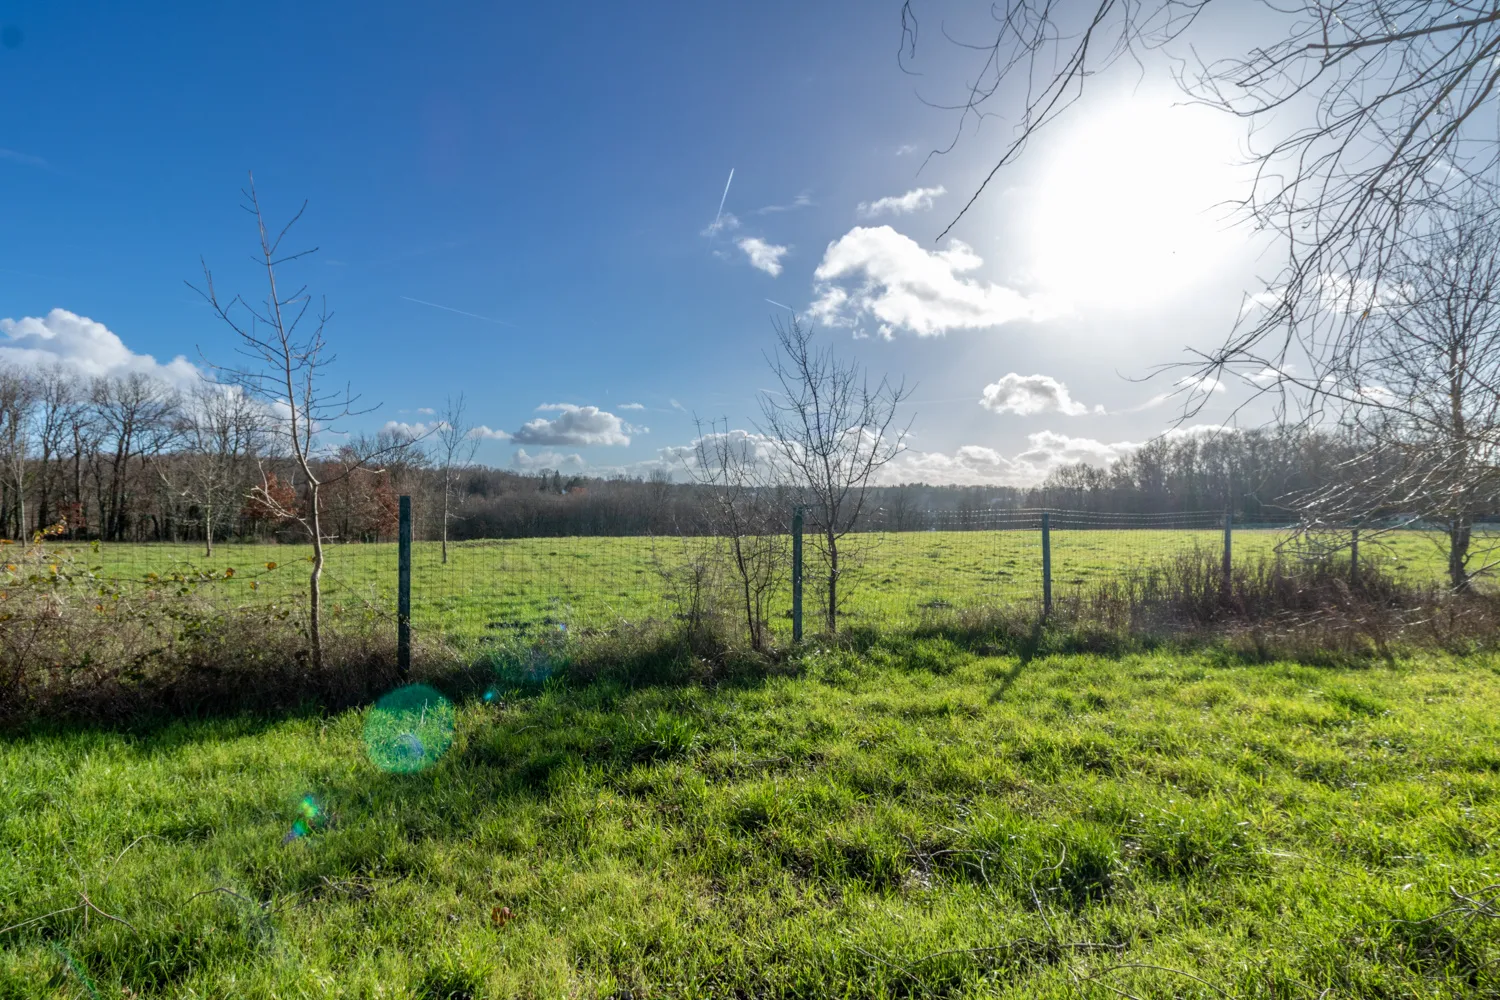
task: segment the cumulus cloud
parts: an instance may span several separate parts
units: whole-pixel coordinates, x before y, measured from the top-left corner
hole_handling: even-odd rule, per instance
[[[1137,443],[1124,441],[1109,443],[1047,431],[1029,434],[1027,447],[1016,455],[1007,456],[992,448],[978,445],[964,445],[952,452],[908,450],[880,470],[880,481],[885,484],[923,482],[933,484],[1030,486],[1041,482],[1053,469],[1082,461],[1099,467],[1108,466],[1141,446]]]
[[[745,237],[736,243],[747,256],[751,265],[773,276],[778,276],[782,270],[780,258],[788,252],[789,247],[770,243],[758,237]]]
[[[641,464],[648,469],[659,468],[669,472],[700,468],[698,457],[700,445],[704,445],[711,458],[720,442],[727,444],[733,454],[745,457],[748,465],[768,472],[776,462],[778,453],[775,438],[743,429],[733,429],[726,431],[714,431],[695,439],[690,444],[665,447],[658,450],[657,458]]]
[[[119,336],[100,323],[60,308],[54,308],[44,317],[25,317],[18,319],[0,318],[0,360],[22,367],[35,367],[59,363],[74,369],[84,376],[114,376],[143,372],[184,388],[200,381],[199,369],[180,355],[163,365],[152,356],[130,351]]]
[[[446,421],[408,423],[403,421],[389,420],[381,427],[384,432],[399,433],[412,438],[422,438],[442,430],[448,426]],[[503,441],[511,439],[511,434],[505,430],[493,429],[484,425],[479,425],[470,429],[466,436],[476,440],[496,440]]]
[[[863,218],[873,218],[886,214],[897,215],[910,214],[919,210],[926,210],[932,207],[935,199],[947,193],[942,185],[931,188],[918,188],[911,190],[900,196],[887,196],[872,202],[860,202],[857,206],[858,215]]]
[[[382,426],[381,430],[386,433],[397,434],[412,438],[420,438],[436,432],[446,426],[445,422],[436,422],[431,424],[423,422],[408,423],[403,421],[389,420]]]
[[[814,302],[808,311],[814,320],[830,325],[858,328],[867,318],[888,330],[905,329],[924,337],[941,335],[952,329],[993,327],[1017,320],[1040,320],[1056,313],[1043,302],[996,284],[960,276],[981,267],[984,261],[966,244],[953,239],[946,250],[930,251],[888,226],[856,227],[829,245],[815,275]]]
[[[1008,413],[1023,415],[1052,412],[1075,416],[1090,412],[1086,405],[1073,399],[1066,385],[1049,376],[1037,374],[1026,376],[1015,373],[1009,373],[996,382],[985,386],[980,405],[996,413]],[[1096,407],[1096,412],[1103,412],[1103,407]]]
[[[617,415],[602,410],[596,406],[581,406],[565,404],[544,404],[536,409],[545,412],[559,412],[555,419],[537,418],[529,421],[511,435],[515,443],[544,446],[592,446],[630,445],[630,439],[627,427]]]
[[[881,484],[915,483],[919,482],[936,485],[1020,485],[1030,481],[1030,473],[994,449],[976,445],[964,445],[951,454],[933,451],[907,450],[879,470],[878,477]]]
[[[1083,462],[1103,468],[1140,447],[1139,443],[1125,442],[1104,443],[1090,438],[1074,437],[1051,431],[1043,431],[1028,435],[1029,447],[1017,456],[1017,460],[1038,471],[1037,479],[1042,478],[1055,467]]]
[[[564,454],[551,450],[545,450],[534,455],[521,448],[512,457],[511,464],[516,469],[529,472],[544,470],[556,471],[581,472],[586,468],[586,463],[578,453]]]

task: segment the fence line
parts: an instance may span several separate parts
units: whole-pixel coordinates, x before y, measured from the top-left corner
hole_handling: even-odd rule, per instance
[[[786,535],[740,541],[766,564],[751,603],[772,632],[792,641],[828,626],[897,624],[947,609],[1031,603],[1043,615],[1072,595],[1194,552],[1218,556],[1226,583],[1233,569],[1275,552],[1316,561],[1347,558],[1351,581],[1370,564],[1421,583],[1445,580],[1446,562],[1426,525],[1336,526],[1295,539],[1288,525],[1234,524],[1226,511],[1127,513],[1079,510],[989,508],[965,510],[874,510],[859,531],[840,538],[836,575],[826,541],[802,511],[788,510]],[[358,615],[394,621],[401,647],[408,651],[414,633],[464,643],[524,641],[654,619],[693,616],[715,601],[726,614],[746,617],[735,539],[709,536],[598,536],[483,539],[441,544],[442,511],[401,497],[396,538],[325,545],[324,620]],[[308,548],[283,544],[219,542],[211,559],[199,544],[110,544],[48,540],[39,555],[18,544],[0,569],[14,577],[29,573],[87,576],[103,600],[168,601],[188,592],[225,609],[256,607],[294,614],[306,606]]]

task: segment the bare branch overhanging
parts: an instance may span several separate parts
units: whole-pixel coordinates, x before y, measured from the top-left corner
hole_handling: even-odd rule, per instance
[[[1190,42],[1211,0],[1093,0],[1068,7],[1053,0],[1007,0],[991,8],[996,32],[975,47],[983,59],[961,102],[953,141],[932,155],[953,150],[970,119],[1009,99],[1011,82],[1020,89],[1014,135],[1002,146],[991,170],[941,235],[964,217],[1001,169],[1017,160],[1033,136],[1082,98],[1088,79],[1127,57],[1139,63],[1147,52],[1187,46],[1173,77],[1189,99],[1247,121],[1254,172],[1246,193],[1232,201],[1248,224],[1282,239],[1285,260],[1216,348],[1191,350],[1186,366],[1205,376],[1275,374],[1273,379],[1251,382],[1257,394],[1274,393],[1277,414],[1311,421],[1324,415],[1325,385],[1344,379],[1363,335],[1366,301],[1407,239],[1419,238],[1430,213],[1476,197],[1492,197],[1500,159],[1500,136],[1490,111],[1500,82],[1500,5],[1493,0],[1437,4],[1419,0],[1301,0],[1288,6],[1261,2],[1259,15],[1282,28],[1279,40],[1228,58],[1203,61]],[[901,63],[904,69],[918,52],[920,0],[906,0],[901,9]],[[1300,115],[1309,123],[1274,136],[1271,132],[1286,115]],[[1192,416],[1204,400],[1188,400],[1183,416]],[[1291,374],[1300,365],[1312,370],[1299,378]]]

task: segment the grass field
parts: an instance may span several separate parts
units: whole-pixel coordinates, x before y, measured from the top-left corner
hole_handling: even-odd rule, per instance
[[[579,627],[670,615],[659,566],[680,563],[685,548],[702,542],[677,539],[567,537],[467,542],[450,546],[450,562],[442,564],[438,543],[416,542],[413,557],[413,622],[417,628],[469,640],[534,631],[540,626],[564,623]],[[857,535],[850,547],[856,554],[844,580],[850,621],[883,624],[911,619],[925,608],[1041,599],[1041,541],[1035,531],[964,531]],[[170,592],[174,572],[212,577],[198,592],[223,603],[288,602],[306,591],[307,548],[279,545],[221,545],[209,561],[195,545],[60,546],[108,577],[130,581],[137,587],[152,574]],[[1193,546],[1222,552],[1220,531],[1054,531],[1051,535],[1054,595],[1133,571]],[[394,610],[397,556],[394,544],[374,543],[329,546],[324,589],[333,608],[371,606],[389,614]],[[1444,577],[1444,557],[1432,534],[1411,530],[1362,546],[1362,561],[1411,580],[1436,581]],[[1239,561],[1254,560],[1273,550],[1286,536],[1271,530],[1241,530],[1235,533],[1234,554]],[[817,600],[817,569],[810,545],[807,576],[809,616]],[[777,606],[789,613],[790,591],[785,587]]]
[[[35,732],[0,744],[0,998],[96,998],[953,997],[1272,997],[1495,996],[1500,989],[1500,918],[1461,912],[1500,872],[1500,660],[1431,657],[1360,670],[1245,664],[1209,655],[981,657],[938,641],[885,640],[866,654],[810,651],[790,675],[719,687],[548,686],[458,705],[451,749],[429,769],[404,774],[375,768],[362,744],[369,710],[274,721],[179,722],[147,733]]]

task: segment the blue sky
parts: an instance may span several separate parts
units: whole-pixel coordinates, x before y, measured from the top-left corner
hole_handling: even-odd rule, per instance
[[[1102,459],[1169,426],[1171,380],[1128,381],[1224,334],[1255,264],[1243,236],[1222,234],[1201,210],[1222,196],[1238,133],[1177,107],[1163,75],[1112,74],[953,230],[962,245],[935,242],[1007,133],[995,122],[922,167],[926,152],[948,142],[956,121],[919,100],[952,98],[966,66],[934,39],[913,77],[897,67],[898,2],[607,5],[381,4],[131,5],[0,2],[5,100],[0,103],[0,349],[22,359],[57,352],[88,368],[229,357],[233,340],[184,285],[206,257],[222,286],[257,294],[251,227],[237,196],[250,168],[273,218],[311,203],[294,240],[321,250],[288,276],[329,300],[338,373],[382,408],[349,429],[420,420],[450,394],[465,393],[474,419],[532,443],[488,439],[480,457],[497,466],[565,460],[574,468],[644,470],[693,438],[691,414],[751,426],[777,301],[827,325],[824,335],[874,369],[917,383],[915,437],[901,477],[970,482],[1022,482],[1071,457]],[[1219,391],[1198,421],[1223,420],[1236,393]],[[718,228],[712,227],[730,169],[734,172]]]

